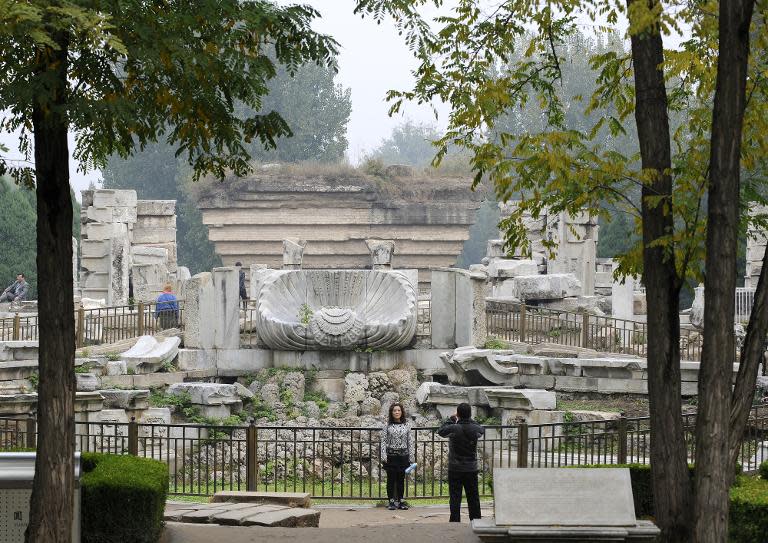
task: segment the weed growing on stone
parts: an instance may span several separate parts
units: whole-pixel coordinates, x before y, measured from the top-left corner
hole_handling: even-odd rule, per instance
[[[489,336],[486,340],[483,346],[485,349],[502,350],[507,348],[507,343],[499,338],[493,336]]]

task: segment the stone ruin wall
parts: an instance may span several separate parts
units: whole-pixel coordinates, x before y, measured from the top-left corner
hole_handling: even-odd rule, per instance
[[[754,228],[750,228],[747,238],[746,255],[745,287],[755,289],[757,285],[762,268],[762,262],[768,243],[768,236],[765,232],[761,232]],[[752,206],[749,213],[753,215],[764,214],[768,214],[768,207],[762,206]]]
[[[104,300],[107,305],[123,305],[128,303],[129,293],[129,280],[133,285],[133,298],[138,301],[154,300],[168,281],[175,279],[178,269],[176,243],[176,229],[175,200],[138,200],[135,190],[87,190],[82,192],[81,223],[81,236],[80,291],[83,298]]]
[[[198,202],[212,242],[226,267],[239,261],[247,268],[255,264],[278,269],[283,264],[283,239],[294,238],[308,241],[303,263],[307,269],[366,269],[371,262],[366,240],[394,240],[396,249],[393,264],[396,268],[418,269],[420,284],[429,283],[431,268],[454,265],[467,239],[483,196],[470,190],[471,179],[437,179],[408,176],[409,168],[397,170],[402,177],[387,181],[371,179],[361,174],[342,178],[318,175],[296,175],[268,172],[262,172],[245,179],[228,181],[201,191]]]

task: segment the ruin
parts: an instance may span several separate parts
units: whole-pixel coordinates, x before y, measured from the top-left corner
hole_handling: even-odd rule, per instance
[[[144,301],[154,300],[161,291],[165,283],[176,278],[177,269],[175,201],[151,200],[138,200],[134,190],[82,190],[80,289],[81,297],[105,301],[105,305],[123,305],[128,303],[132,281],[134,299]]]
[[[283,239],[290,238],[307,240],[304,256],[304,267],[314,269],[364,269],[372,265],[367,240],[393,240],[398,248],[391,264],[400,269],[418,269],[420,284],[430,283],[430,268],[455,265],[482,200],[482,193],[470,190],[471,180],[464,178],[434,178],[416,174],[405,166],[396,172],[400,177],[382,179],[357,173],[338,175],[293,174],[279,170],[264,170],[242,179],[232,179],[224,183],[213,183],[200,189],[197,200],[212,241],[225,266],[240,261],[246,266],[257,263],[277,270],[283,263]]]

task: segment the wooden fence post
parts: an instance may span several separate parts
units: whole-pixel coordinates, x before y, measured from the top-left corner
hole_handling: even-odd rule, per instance
[[[524,302],[520,306],[520,311],[519,315],[520,323],[519,329],[520,335],[520,342],[523,343],[525,342],[526,330],[526,306]]]
[[[137,321],[138,335],[139,337],[144,335],[145,329],[144,315],[145,307],[144,302],[139,302],[137,307],[138,312]]]
[[[622,465],[627,463],[627,421],[626,416],[622,414],[618,422],[619,443],[618,454],[618,464]]]
[[[584,312],[582,316],[582,328],[581,347],[586,348],[588,347],[589,339],[589,313]]]
[[[77,309],[77,317],[76,340],[76,347],[81,349],[84,345],[85,327],[85,311],[82,306]]]
[[[26,421],[26,429],[25,427],[26,435],[26,447],[30,449],[36,449],[36,421],[33,415],[29,417]]]
[[[128,455],[138,456],[138,425],[135,418],[133,416],[128,424]]]
[[[518,425],[517,456],[517,468],[523,468],[528,467],[528,426],[526,423],[522,423]]]
[[[13,323],[12,338],[15,342],[16,341],[20,339],[20,316],[17,312],[13,318]]]
[[[258,480],[257,453],[257,447],[258,443],[257,438],[257,429],[253,421],[252,421],[247,430],[246,439],[246,476],[247,490],[253,492],[257,490]]]

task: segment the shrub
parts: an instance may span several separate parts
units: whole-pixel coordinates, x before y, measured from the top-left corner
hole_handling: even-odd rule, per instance
[[[761,463],[758,469],[760,477],[765,480],[768,481],[768,460]]]
[[[768,532],[768,479],[740,476],[730,492],[729,541],[733,543],[748,543],[760,541],[764,541]],[[767,466],[764,462],[760,467]]]
[[[502,350],[508,348],[508,344],[504,341],[498,338],[493,336],[489,336],[486,340],[484,344],[484,349]]]
[[[158,541],[162,532],[164,510],[169,481],[167,465],[155,460],[130,456],[83,453],[81,482],[82,492],[82,543],[154,543]]]
[[[741,475],[741,466],[736,466],[736,483],[731,490],[731,499],[729,523],[730,543],[743,543],[761,541],[758,535],[768,533],[768,481]],[[636,516],[640,518],[654,517],[654,500],[650,465],[630,464],[627,465],[605,465],[575,466],[576,467],[609,468],[619,468],[624,467],[629,468]],[[694,466],[689,466],[692,485],[693,481]]]

